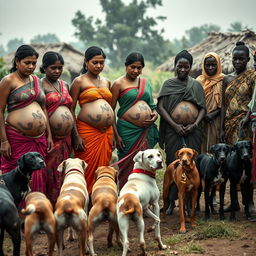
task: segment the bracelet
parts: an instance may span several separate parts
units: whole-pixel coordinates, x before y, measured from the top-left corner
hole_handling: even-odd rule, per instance
[[[8,140],[4,140],[0,142],[2,143],[0,144],[3,144],[7,142],[8,142]]]

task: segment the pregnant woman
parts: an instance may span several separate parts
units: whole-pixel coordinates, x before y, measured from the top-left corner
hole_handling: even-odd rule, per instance
[[[199,124],[203,118],[206,111],[204,91],[199,81],[196,80],[189,76],[189,74],[193,62],[193,58],[191,54],[184,50],[175,56],[175,67],[176,77],[165,81],[160,91],[158,98],[158,111],[161,117],[160,122],[160,128],[159,132],[160,136],[160,141],[159,143],[161,148],[165,149],[166,155],[166,164],[168,165],[175,160],[175,152],[185,145],[196,150],[199,154],[202,141],[202,133]]]

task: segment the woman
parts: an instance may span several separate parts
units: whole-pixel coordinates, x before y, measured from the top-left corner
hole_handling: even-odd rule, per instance
[[[9,172],[17,166],[17,161],[20,156],[27,152],[36,151],[40,153],[45,157],[47,151],[50,152],[52,148],[53,144],[45,107],[45,96],[43,91],[40,86],[38,77],[32,75],[32,74],[36,67],[38,54],[30,45],[22,45],[17,50],[14,57],[13,66],[10,74],[3,78],[0,84],[0,93],[1,97],[0,106],[0,126],[1,152],[2,156],[1,161],[1,168],[4,173]],[[45,169],[33,173],[32,178],[32,183],[31,187],[32,191],[39,191],[45,193]],[[7,112],[6,119],[4,119],[4,111],[7,106]]]
[[[54,144],[53,150],[46,156],[46,171],[47,175],[46,190],[46,194],[54,207],[62,184],[62,174],[56,170],[60,163],[69,157],[72,149],[71,144],[71,139],[70,134],[74,124],[74,119],[71,111],[72,103],[72,99],[70,95],[68,86],[64,81],[59,79],[63,71],[64,61],[62,56],[56,52],[49,51],[44,54],[42,61],[42,65],[40,69],[41,73],[46,74],[42,79],[42,83],[46,98],[46,107],[47,111]]]
[[[210,147],[216,143],[220,142],[220,112],[221,106],[222,88],[222,84],[224,76],[221,65],[220,56],[213,52],[210,52],[204,56],[202,64],[202,74],[196,80],[200,81],[204,89],[206,101],[207,113],[204,118],[204,123],[203,132],[204,136],[202,146],[202,152],[209,152]]]
[[[77,118],[74,136],[74,142],[75,156],[89,163],[85,173],[85,177],[89,194],[91,193],[94,182],[94,171],[100,166],[109,165],[112,156],[113,136],[113,131],[112,126],[114,119],[114,113],[111,107],[112,95],[110,91],[110,81],[100,75],[104,67],[106,55],[100,47],[92,46],[86,50],[85,55],[84,67],[83,74],[75,79],[72,84],[70,94],[73,100],[72,110],[75,112],[77,101],[79,101],[80,109]]]
[[[193,61],[192,55],[185,50],[184,50],[175,56],[175,67],[176,77],[165,81],[160,91],[158,98],[158,112],[161,116],[160,123],[160,128],[159,132],[160,136],[160,147],[166,150],[166,164],[168,165],[175,160],[175,152],[184,146],[192,148],[199,152],[201,147],[202,139],[202,132],[199,125],[204,116],[206,111],[204,91],[200,83],[191,77],[189,75]]]
[[[154,123],[158,116],[156,110],[156,106],[153,100],[152,89],[149,81],[139,77],[144,67],[144,58],[140,53],[134,52],[127,56],[125,63],[126,70],[126,74],[115,81],[111,89],[113,97],[112,102],[112,107],[114,111],[118,100],[120,107],[117,114],[118,118],[117,125],[114,125],[115,136],[118,152],[119,159],[123,159],[119,164],[119,173],[118,175],[119,183],[120,190],[126,182],[129,175],[132,170],[134,163],[132,159],[138,151],[154,147],[158,140],[158,132],[155,124]]]

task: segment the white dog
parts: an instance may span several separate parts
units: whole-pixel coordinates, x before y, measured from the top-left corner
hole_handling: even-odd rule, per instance
[[[144,228],[143,211],[150,217],[152,217],[155,221],[154,225],[155,229],[155,239],[157,240],[159,249],[166,249],[167,247],[161,242],[160,227],[160,220],[159,216],[160,210],[158,202],[159,201],[160,193],[156,183],[155,174],[157,169],[162,169],[162,156],[160,151],[155,149],[149,149],[147,150],[138,152],[134,158],[134,169],[130,175],[127,182],[121,190],[120,195],[118,199],[117,210],[118,222],[123,242],[123,252],[122,256],[126,256],[128,251],[129,245],[128,237],[129,221],[130,218],[134,219],[137,224],[139,235],[140,246],[142,250],[143,255],[146,255],[145,251]]]

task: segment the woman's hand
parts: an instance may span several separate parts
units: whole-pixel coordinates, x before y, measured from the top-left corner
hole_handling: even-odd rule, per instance
[[[116,135],[115,142],[116,146],[118,150],[123,151],[125,147],[125,146],[121,137],[118,135],[117,137]]]
[[[83,151],[85,151],[86,147],[85,141],[78,135],[76,136],[74,136],[73,140],[73,144],[74,150],[82,152]]]
[[[185,136],[186,134],[185,130],[183,125],[179,124],[175,124],[173,127],[175,131],[176,131],[179,136]]]
[[[53,150],[54,146],[54,144],[51,136],[48,136],[47,139],[47,152],[49,153]]]
[[[192,132],[197,126],[197,124],[195,123],[191,124],[188,125],[184,128],[185,132],[186,135]]]
[[[10,158],[11,156],[11,148],[9,143],[8,140],[4,140],[6,141],[1,142],[1,150],[0,148],[1,155],[7,158]]]
[[[214,117],[212,113],[207,113],[204,118],[207,122],[210,122],[214,120]]]
[[[245,125],[249,122],[250,118],[249,120],[249,117],[245,116],[247,117],[245,117],[240,121],[239,125],[239,129],[242,129],[244,126]]]
[[[144,120],[144,122],[142,124],[143,127],[148,127],[154,123],[156,121],[158,117],[158,115],[156,111],[153,111],[151,115],[150,114],[150,119]]]

